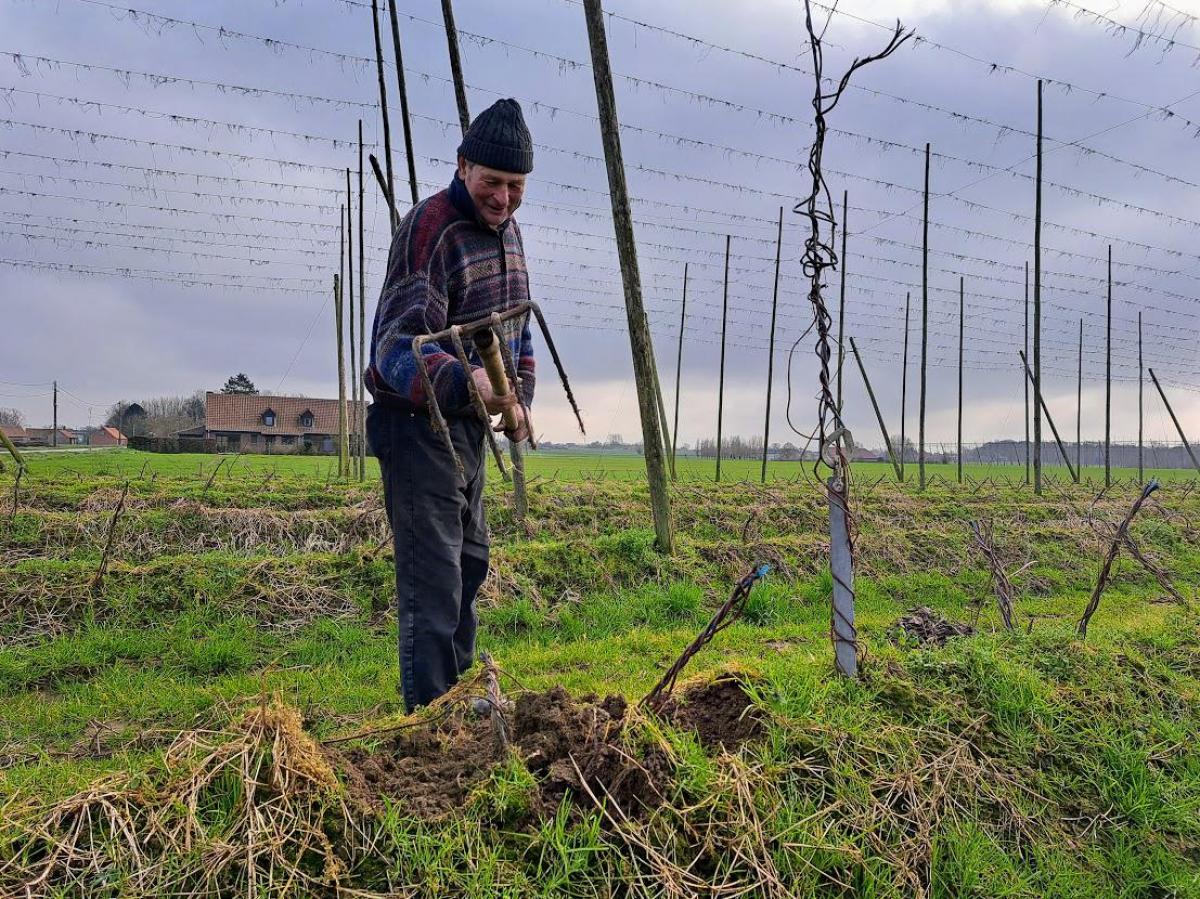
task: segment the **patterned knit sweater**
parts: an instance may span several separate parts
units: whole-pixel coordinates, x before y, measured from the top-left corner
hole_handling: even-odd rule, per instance
[[[414,409],[426,408],[427,397],[412,350],[412,338],[475,321],[530,299],[522,239],[516,221],[510,218],[497,230],[483,225],[465,186],[456,174],[449,188],[418,203],[400,222],[392,241],[385,280],[374,321],[367,386],[377,400],[384,394],[391,405]],[[422,353],[440,409],[446,416],[471,414],[467,377],[450,340],[423,344]],[[535,369],[530,329],[523,317],[505,322],[503,338],[518,361],[519,392],[526,405],[533,403]],[[472,367],[482,366],[471,340],[463,340]]]

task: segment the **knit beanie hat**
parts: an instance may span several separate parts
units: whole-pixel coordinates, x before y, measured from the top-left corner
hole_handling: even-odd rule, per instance
[[[470,126],[457,152],[469,161],[503,171],[526,174],[533,169],[533,143],[519,104],[515,99],[501,99],[477,116]]]

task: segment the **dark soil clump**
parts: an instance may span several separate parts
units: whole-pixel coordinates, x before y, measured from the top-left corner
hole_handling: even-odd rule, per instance
[[[736,678],[727,677],[693,685],[683,691],[682,697],[669,699],[662,708],[662,715],[680,728],[693,730],[705,748],[732,750],[746,742],[762,736],[765,731],[765,722],[762,713],[747,694],[742,683]]]
[[[889,630],[889,634],[895,642],[914,642],[920,645],[933,644],[940,646],[953,637],[968,636],[975,633],[974,628],[965,623],[956,622],[946,619],[928,607],[918,607],[901,616]]]
[[[507,714],[511,747],[539,782],[530,813],[539,818],[553,814],[568,792],[618,806],[624,814],[638,818],[666,801],[674,767],[664,748],[635,739],[628,727],[628,702],[621,696],[572,698],[561,686],[545,692],[519,694]],[[505,757],[488,719],[467,718],[398,732],[372,751],[360,748],[340,753],[337,760],[353,799],[367,808],[381,808],[384,797],[398,801],[407,813],[426,819],[441,818],[462,808],[473,791]],[[765,723],[738,681],[726,678],[684,689],[681,697],[668,700],[659,713],[678,727],[694,730],[705,747],[731,749],[763,733]]]

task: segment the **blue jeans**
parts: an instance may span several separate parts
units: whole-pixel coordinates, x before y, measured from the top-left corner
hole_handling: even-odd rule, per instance
[[[411,711],[444,694],[473,663],[477,622],[475,598],[488,572],[489,542],[482,501],[486,465],[483,424],[473,418],[449,419],[452,440],[463,466],[466,482],[463,487],[442,436],[433,432],[428,416],[374,403],[368,408],[367,432],[370,445],[380,462],[387,514],[393,531],[401,688],[406,708]]]

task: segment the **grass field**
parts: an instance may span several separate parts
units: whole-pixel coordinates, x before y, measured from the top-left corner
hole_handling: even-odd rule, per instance
[[[168,456],[118,452],[33,455],[15,499],[12,466],[0,478],[0,893],[42,896],[209,895],[579,896],[1200,896],[1200,618],[1124,555],[1084,643],[1073,636],[1112,531],[1137,494],[1129,471],[1104,496],[1057,473],[1043,498],[1033,496],[1016,467],[970,468],[963,488],[943,465],[925,492],[891,483],[886,466],[856,466],[858,609],[863,678],[850,684],[831,674],[824,502],[799,463],[773,463],[771,483],[757,484],[757,462],[727,462],[728,484],[711,484],[712,460],[684,459],[673,499],[680,544],[672,559],[655,553],[639,457],[530,456],[530,527],[514,522],[507,487],[495,477],[487,488],[494,568],[481,601],[481,646],[495,657],[503,690],[518,698],[511,751],[493,750],[489,730],[443,721],[321,746],[321,742],[399,724],[390,545],[374,471],[363,485],[338,483],[324,458]],[[633,710],[598,736],[613,707],[587,705],[584,694],[643,696],[753,563],[774,565],[739,622],[721,633],[686,669],[700,684],[735,671],[762,723],[750,739],[722,745],[695,736],[685,715],[657,717]],[[1133,538],[1190,601],[1200,574],[1200,499],[1185,472],[1171,472],[1132,528]],[[998,550],[1018,586],[1017,631],[1001,630],[985,562],[969,545],[971,519],[993,522]],[[923,646],[893,630],[898,617],[917,605],[977,628],[975,635]],[[585,733],[565,756],[540,729],[557,714]],[[129,484],[103,582],[96,579],[117,502]]]

